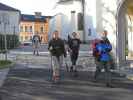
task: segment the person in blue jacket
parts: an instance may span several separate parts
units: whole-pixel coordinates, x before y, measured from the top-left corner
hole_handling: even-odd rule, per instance
[[[100,55],[99,56],[99,60],[101,65],[99,66],[101,67],[97,67],[96,70],[95,74],[95,78],[97,78],[97,77],[101,71],[102,69],[103,67],[105,71],[105,76],[106,86],[108,87],[112,87],[111,83],[111,79],[110,66],[111,68],[110,63],[111,60],[110,53],[112,49],[112,46],[109,41],[106,41],[108,40],[104,38],[100,41],[101,42],[97,44],[96,47],[96,48]]]

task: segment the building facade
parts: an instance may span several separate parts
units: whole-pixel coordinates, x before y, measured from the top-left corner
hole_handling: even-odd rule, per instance
[[[79,33],[79,34],[82,41],[83,36],[82,38],[83,28],[83,22],[82,17],[83,19],[82,10],[82,6],[80,1],[74,1],[68,0],[66,1],[62,1],[57,3],[57,5],[55,9],[56,15],[51,18],[50,23],[50,35],[54,30],[58,30],[59,31],[62,38],[67,39],[68,34],[72,35],[71,34],[73,31],[74,33],[74,31]]]
[[[41,13],[36,12],[35,15],[26,15],[22,14],[21,16],[20,29],[20,38],[21,42],[26,41],[30,41],[32,39],[33,35],[38,34],[39,34],[40,37],[42,41],[42,43],[47,43],[48,41],[49,24],[49,22],[50,16],[42,16]]]
[[[1,3],[0,4],[0,34],[14,34],[19,35],[19,30],[20,16],[20,11],[16,9]]]

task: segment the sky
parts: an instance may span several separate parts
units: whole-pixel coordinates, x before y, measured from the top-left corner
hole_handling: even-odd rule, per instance
[[[55,15],[53,13],[54,7],[56,3],[56,1],[59,1],[57,0],[0,0],[0,2],[12,7],[17,9],[21,11],[22,14],[34,14],[34,12],[42,12],[42,15]]]

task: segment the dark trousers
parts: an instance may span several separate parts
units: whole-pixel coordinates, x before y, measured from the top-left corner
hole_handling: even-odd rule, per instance
[[[74,51],[70,54],[71,58],[72,65],[76,65],[76,64],[78,57],[79,53],[78,52],[74,52]]]
[[[111,82],[111,76],[110,67],[111,67],[109,62],[105,62],[95,61],[96,63],[96,69],[94,78],[97,80],[98,77],[101,72],[101,71],[103,68],[105,72],[104,76],[106,85],[107,84],[110,84]]]

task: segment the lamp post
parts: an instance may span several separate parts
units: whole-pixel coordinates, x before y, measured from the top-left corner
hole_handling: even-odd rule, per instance
[[[16,34],[16,26],[14,24],[13,29],[13,36],[17,35]],[[15,42],[14,38],[12,39],[13,43],[13,49],[15,46]]]
[[[9,19],[7,14],[3,14],[2,16],[2,20],[4,27],[4,36],[5,48],[5,60],[7,60],[7,50],[8,52],[7,45],[7,39],[6,26],[9,25]]]
[[[14,24],[13,29],[13,33],[15,36],[16,32],[16,26]]]

